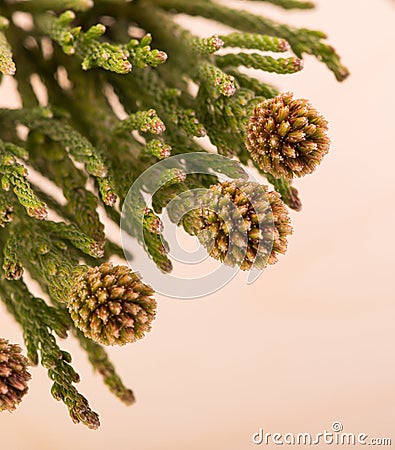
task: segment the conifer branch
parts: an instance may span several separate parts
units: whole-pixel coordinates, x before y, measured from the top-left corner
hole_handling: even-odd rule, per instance
[[[56,142],[59,142],[77,161],[85,164],[87,172],[93,176],[100,178],[106,178],[108,174],[108,168],[104,159],[98,150],[94,148],[88,140],[69,125],[59,120],[55,119],[53,113],[47,108],[38,108],[29,110],[0,110],[0,118],[11,120],[17,123],[21,123],[31,129],[39,132],[47,136]],[[110,188],[113,190],[110,179],[106,179]],[[103,196],[103,201],[108,202],[107,197]]]
[[[76,423],[81,422],[91,429],[96,429],[100,425],[98,415],[92,411],[85,397],[80,394],[74,386],[79,380],[79,376],[72,367],[70,354],[60,349],[53,334],[54,331],[60,337],[66,337],[69,325],[63,314],[55,308],[49,306],[42,300],[31,295],[23,281],[5,281],[0,284],[0,296],[7,308],[22,327],[29,358],[33,364],[37,364],[40,356],[41,363],[48,371],[48,375],[53,382],[51,393],[56,400],[61,400],[68,407],[71,418]]]
[[[247,89],[253,92],[258,97],[272,98],[279,94],[278,89],[259,80],[255,78],[246,75],[230,67],[230,70],[226,69],[226,72],[234,77],[242,89],[243,88]]]
[[[243,66],[248,68],[252,68],[269,72],[274,72],[280,74],[288,74],[297,72],[303,69],[303,64],[300,59],[295,57],[285,58],[273,58],[269,56],[264,56],[254,53],[239,53],[237,54],[229,54],[217,57],[216,60],[218,66],[222,68],[227,67],[234,67]]]
[[[8,280],[17,280],[21,278],[23,274],[23,266],[17,254],[18,244],[23,237],[16,232],[15,231],[14,227],[9,227],[12,229],[8,230],[8,234],[3,250],[3,256],[4,260],[2,268],[4,272],[5,278]]]
[[[84,71],[97,67],[120,74],[124,74],[129,73],[132,69],[132,62],[139,67],[145,67],[149,65],[154,67],[166,61],[167,55],[163,52],[150,48],[151,36],[147,35],[140,41],[133,39],[126,45],[118,45],[99,41],[99,38],[106,32],[106,27],[101,24],[94,25],[85,32],[82,31],[80,26],[72,28],[68,25],[75,19],[75,14],[71,11],[65,11],[58,19],[48,14],[37,17],[37,24],[43,33],[47,34],[59,44],[67,55],[71,55],[76,54],[82,61],[81,65]]]
[[[281,24],[266,18],[252,14],[242,10],[238,10],[236,15],[233,9],[204,0],[196,0],[193,2],[185,2],[182,0],[153,0],[155,4],[171,11],[175,11],[195,16],[195,15],[215,20],[242,31],[254,33],[266,34],[286,39],[297,56],[302,57],[303,53],[315,55],[320,60],[325,63],[340,82],[349,76],[349,71],[341,62],[339,57],[333,48],[324,42],[326,35],[322,32],[303,28],[299,29],[286,25]]]
[[[285,9],[310,9],[315,8],[315,4],[314,3],[309,1],[293,0],[249,0],[252,1],[259,1],[268,2],[281,7]]]
[[[92,365],[112,392],[127,405],[135,402],[133,392],[125,387],[101,345],[123,345],[143,338],[150,330],[156,315],[155,291],[127,266],[113,266],[108,260],[111,255],[134,257],[107,239],[99,206],[103,205],[109,219],[120,224],[122,211],[122,231],[135,238],[162,273],[172,272],[171,248],[164,238],[164,215],[199,240],[212,258],[244,270],[263,269],[277,261],[278,255],[284,253],[292,230],[286,206],[299,212],[302,204],[292,179],[313,172],[329,150],[328,122],[306,99],[299,99],[243,72],[243,67],[284,75],[301,71],[303,54],[314,55],[331,69],[340,82],[349,74],[323,32],[290,26],[210,0],[96,0],[40,0],[16,2],[8,0],[0,4],[0,74],[14,75],[23,108],[0,109],[0,266],[3,274],[0,296],[22,329],[30,361],[35,364],[40,360],[53,382],[52,395],[67,404],[72,420],[94,429],[100,425],[97,415],[73,385],[80,379],[71,364],[71,356],[57,345],[55,334],[64,339],[70,326]],[[0,357],[10,366],[0,374],[0,410],[13,410],[27,391],[27,363],[17,347],[0,337]],[[198,37],[177,22],[178,13],[202,17],[236,29],[232,33]],[[24,271],[38,282],[53,306],[33,296],[24,282]],[[313,3],[301,0],[262,0],[287,9],[309,9]],[[253,165],[275,190],[249,179],[243,166]],[[27,170],[32,168],[53,184],[28,182]],[[19,11],[28,12],[33,21],[25,27],[16,18]],[[172,167],[169,157],[181,155],[180,166]],[[129,190],[137,179],[143,182],[137,193]],[[55,220],[46,220],[48,211],[58,214]],[[13,376],[13,358],[21,362]],[[205,149],[204,135],[215,148]],[[296,55],[283,55],[291,49]],[[51,192],[54,184],[60,192]]]
[[[66,9],[70,9],[78,12],[82,12],[86,11],[90,9],[94,6],[94,0],[27,0],[29,1],[24,1],[17,5],[18,10],[22,11],[31,12],[44,12],[48,10],[55,11],[61,11]]]
[[[16,70],[15,64],[12,58],[11,48],[8,42],[4,33],[4,30],[8,27],[9,23],[8,19],[0,15],[0,73],[7,75],[15,75]]]
[[[227,35],[223,35],[218,37],[223,41],[223,47],[232,47],[254,49],[263,51],[280,52],[284,52],[291,49],[288,42],[284,39],[271,36],[263,35],[255,33],[243,33],[235,32]]]
[[[47,205],[38,199],[27,180],[27,169],[15,159],[15,156],[24,157],[26,154],[23,149],[10,143],[5,143],[0,140],[0,166],[1,188],[6,191],[12,190],[19,202],[26,210],[29,216],[33,217],[39,220],[43,220],[47,215]]]
[[[75,225],[62,222],[45,221],[42,225],[43,229],[47,231],[50,235],[52,233],[59,238],[69,241],[75,247],[85,253],[95,258],[101,258],[104,254],[104,243],[96,241],[77,228]]]
[[[74,333],[78,340],[82,348],[86,351],[88,358],[92,365],[93,369],[99,373],[103,378],[104,383],[106,384],[112,393],[127,405],[132,405],[135,401],[133,391],[125,387],[110,360],[104,348],[99,344],[84,336],[83,333],[78,330],[74,329]]]
[[[9,192],[0,189],[0,227],[4,228],[7,224],[13,221],[14,216],[13,212],[14,210],[10,196]]]
[[[96,241],[99,242],[104,242],[104,226],[101,222],[97,212],[98,200],[96,196],[85,188],[87,177],[80,171],[76,168],[68,156],[57,142],[51,141],[39,132],[30,132],[27,140],[30,156],[30,161],[33,167],[43,173],[58,186],[62,189],[63,194],[67,202],[62,210],[60,215],[77,225],[81,230]],[[58,211],[58,206],[54,207],[53,201],[49,206]],[[41,152],[44,147],[46,150],[44,156]],[[46,202],[51,199],[45,198]]]

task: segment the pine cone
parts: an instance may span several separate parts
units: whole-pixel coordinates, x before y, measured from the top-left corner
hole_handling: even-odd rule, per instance
[[[277,261],[276,253],[285,253],[287,245],[286,238],[292,231],[288,214],[286,208],[279,195],[275,192],[268,192],[266,187],[250,181],[237,180],[230,182],[226,181],[212,186],[203,199],[204,206],[185,216],[184,221],[189,231],[196,235],[212,257],[232,267],[237,265],[243,270],[249,270],[254,267],[258,269],[263,269],[267,263],[272,264]]]
[[[330,141],[327,135],[328,123],[306,99],[293,99],[293,93],[283,93],[276,97],[265,101],[256,106],[253,114],[250,118],[247,129],[246,146],[252,158],[262,170],[269,173],[278,178],[284,178],[291,179],[295,176],[300,177],[313,172],[320,163],[329,150]]]
[[[97,267],[91,268],[84,266],[78,266],[73,275],[69,295],[68,309],[75,324],[88,338],[105,345],[121,345],[141,339],[151,328],[151,322],[155,319],[156,307],[156,300],[151,296],[154,292],[151,287],[141,282],[139,275],[133,272],[126,266],[113,266],[109,263],[105,263]]]
[[[30,380],[31,376],[26,367],[29,365],[27,358],[22,355],[20,346],[16,344],[9,344],[7,340],[0,338],[0,411],[6,410],[11,411],[15,410],[16,406],[21,402],[22,398],[28,391],[27,382]]]

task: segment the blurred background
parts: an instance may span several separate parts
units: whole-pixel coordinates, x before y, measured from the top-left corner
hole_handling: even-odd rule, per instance
[[[110,394],[72,339],[60,343],[72,353],[75,365],[82,378],[79,388],[102,418],[100,431],[91,431],[70,422],[66,407],[51,398],[49,380],[44,369],[33,367],[29,393],[15,413],[2,413],[0,419],[0,446],[2,450],[130,449],[143,450],[242,450],[256,447],[250,437],[261,428],[270,433],[316,433],[330,430],[332,422],[341,421],[345,432],[364,433],[372,437],[390,437],[395,444],[395,343],[394,244],[395,215],[392,208],[395,195],[394,177],[395,151],[394,138],[395,0],[316,0],[317,9],[310,12],[285,12],[268,4],[228,1],[230,5],[239,5],[295,25],[325,30],[353,75],[340,85],[325,66],[307,57],[304,71],[292,76],[262,76],[284,90],[292,90],[297,97],[306,97],[329,119],[332,150],[315,174],[296,181],[304,205],[302,213],[292,213],[294,232],[290,239],[288,253],[278,264],[267,269],[255,284],[247,286],[243,272],[222,290],[202,299],[185,301],[159,297],[158,315],[152,331],[144,340],[124,348],[110,348],[110,353],[126,384],[134,390],[138,401],[133,407],[126,407]],[[0,304],[0,334],[14,342],[23,343],[19,327]],[[202,36],[224,31],[208,21],[198,23],[195,19],[181,18]],[[1,107],[18,105],[10,80],[5,80],[0,90]]]

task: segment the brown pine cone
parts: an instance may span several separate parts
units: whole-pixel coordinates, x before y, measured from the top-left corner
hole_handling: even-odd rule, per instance
[[[243,270],[249,270],[254,267],[258,269],[263,269],[267,263],[272,264],[277,261],[276,253],[285,253],[287,245],[287,235],[291,234],[292,230],[287,210],[278,193],[274,192],[268,192],[266,187],[250,181],[237,180],[224,182],[211,186],[203,201],[204,206],[187,215],[183,220],[189,231],[196,235],[212,257],[232,267],[238,266]]]
[[[88,338],[105,345],[121,345],[141,339],[151,328],[151,324],[155,317],[156,309],[156,301],[152,296],[154,292],[152,288],[141,281],[139,275],[133,272],[126,266],[113,266],[109,263],[105,263],[99,266],[92,268],[85,266],[78,266],[72,277],[72,283],[69,293],[68,309],[75,324]]]
[[[293,93],[283,93],[272,99],[267,100],[257,105],[254,110],[254,114],[250,118],[247,128],[246,146],[252,158],[262,170],[278,178],[284,178],[291,179],[295,176],[300,177],[313,172],[320,163],[329,150],[330,141],[327,135],[328,123],[320,113],[305,99],[293,99]]]

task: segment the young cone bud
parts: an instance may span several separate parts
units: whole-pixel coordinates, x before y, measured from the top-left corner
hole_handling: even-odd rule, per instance
[[[268,192],[266,187],[250,181],[237,180],[229,182],[224,182],[211,186],[202,202],[203,206],[184,217],[184,224],[192,233],[196,234],[211,256],[230,266],[238,266],[243,270],[249,270],[253,268],[262,269],[268,264],[274,264],[277,260],[276,253],[285,253],[287,245],[287,237],[292,231],[287,210],[279,195],[275,192]]]
[[[271,174],[277,178],[284,178],[291,179],[295,176],[300,177],[313,172],[320,163],[325,155],[329,151],[330,141],[327,135],[328,123],[308,101],[303,99],[293,99],[293,93],[283,93],[272,99],[267,100],[257,105],[247,127],[246,146],[252,158],[262,170]]]
[[[71,286],[69,294],[68,310],[76,326],[89,338],[96,342],[106,345],[121,345],[141,339],[151,328],[151,324],[155,317],[156,309],[156,301],[152,296],[154,292],[151,287],[145,284],[140,280],[139,275],[133,272],[126,266],[113,266],[109,263],[105,263],[92,269],[86,266],[79,266],[72,276]]]
[[[6,410],[11,411],[15,410],[16,406],[21,402],[23,396],[27,393],[28,389],[27,383],[31,377],[30,373],[27,371],[28,361],[21,353],[21,348],[16,344],[9,344],[7,340],[0,338],[0,412]]]

